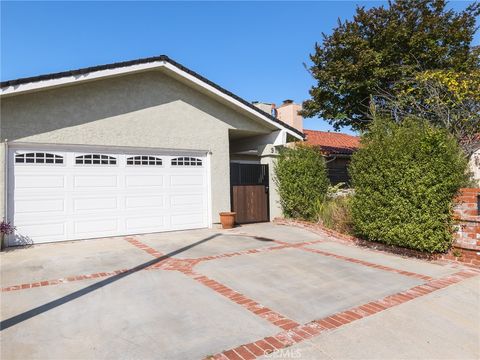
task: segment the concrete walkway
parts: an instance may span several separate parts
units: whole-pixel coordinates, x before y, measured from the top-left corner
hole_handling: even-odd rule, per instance
[[[1,254],[1,359],[202,359],[208,357],[225,359],[282,358],[319,359],[365,359],[375,358],[462,359],[479,358],[480,302],[480,273],[463,267],[404,258],[339,243],[326,235],[312,233],[306,230],[266,223],[245,226],[229,230],[209,229],[40,245],[28,248],[9,250]]]

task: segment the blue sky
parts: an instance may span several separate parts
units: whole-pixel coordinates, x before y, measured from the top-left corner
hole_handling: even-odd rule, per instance
[[[300,102],[308,98],[308,90],[315,83],[302,64],[309,63],[309,56],[316,41],[321,41],[321,32],[330,33],[339,18],[343,19],[352,18],[357,3],[368,7],[380,5],[381,1],[369,2],[332,1],[310,2],[9,2],[1,1],[1,79],[5,80],[102,64],[164,54],[197,72],[249,101],[255,100],[280,103],[286,98]],[[328,130],[332,128],[325,122],[319,119],[305,119],[305,128]],[[456,1],[449,5],[458,10],[467,7],[469,2]],[[478,32],[474,43],[480,44]]]

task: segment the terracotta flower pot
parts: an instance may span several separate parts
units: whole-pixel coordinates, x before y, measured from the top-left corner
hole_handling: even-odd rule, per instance
[[[236,213],[234,212],[221,212],[220,215],[220,219],[222,226],[223,229],[230,229],[234,227],[235,221],[235,217]]]

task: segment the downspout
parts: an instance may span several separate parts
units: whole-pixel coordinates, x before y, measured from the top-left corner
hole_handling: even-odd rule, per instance
[[[9,166],[8,160],[9,160],[8,152],[9,154],[8,143],[8,139],[5,139],[4,144],[4,197],[4,218],[5,222],[8,222],[8,200],[9,202],[8,195],[8,185],[9,174],[8,170]]]

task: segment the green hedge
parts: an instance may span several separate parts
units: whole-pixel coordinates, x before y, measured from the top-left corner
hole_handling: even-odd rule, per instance
[[[280,201],[283,211],[285,217],[305,219],[306,220],[316,220],[316,205],[319,199],[323,199],[327,191],[329,184],[324,157],[315,148],[300,144],[292,148],[283,148],[280,152],[275,169],[276,181],[280,197]]]
[[[454,139],[444,131],[433,127],[423,121],[411,119],[399,124],[386,120],[375,120],[369,132],[362,137],[361,148],[353,157],[350,167],[350,171],[355,192],[352,202],[352,218],[356,234],[366,239],[428,252],[442,252],[447,250],[452,242],[452,215],[453,199],[460,187],[468,181],[466,157]]]

